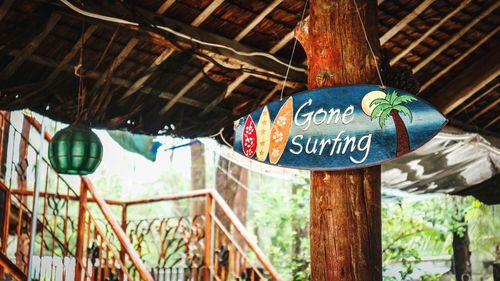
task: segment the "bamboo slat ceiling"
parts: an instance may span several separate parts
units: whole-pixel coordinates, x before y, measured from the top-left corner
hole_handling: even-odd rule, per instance
[[[80,1],[4,0],[0,7],[0,108],[9,110],[28,108],[60,121],[71,123],[76,119],[78,78],[75,74],[83,38],[84,42],[83,73],[86,89],[83,118],[95,128],[124,129],[137,133],[154,134],[172,134],[184,137],[210,136],[226,126],[225,134],[231,135],[232,121],[265,103],[279,98],[283,79],[294,42],[293,31],[299,21],[306,1],[296,0],[173,0],[111,1],[84,0],[84,7]],[[378,0],[379,35],[382,47],[389,54],[386,63],[411,69],[421,86],[419,95],[428,100],[449,117],[496,135],[500,127],[499,82],[500,57],[497,32],[499,28],[498,0]],[[305,55],[299,43],[295,53],[284,96],[306,89]],[[139,25],[121,24],[85,16],[69,8],[68,3],[86,12],[128,20]],[[241,53],[265,52],[265,56],[246,56]],[[186,38],[165,30],[161,26],[185,34]],[[226,46],[208,46],[200,41]],[[82,19],[86,30],[82,33]],[[239,55],[226,47],[239,51]]]

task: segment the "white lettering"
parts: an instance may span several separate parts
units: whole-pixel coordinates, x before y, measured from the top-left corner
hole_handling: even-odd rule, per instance
[[[300,116],[305,118],[305,121],[301,123],[300,121],[299,123],[299,115],[304,107],[308,105],[310,106],[312,103],[312,99],[309,99],[309,100],[300,106],[295,115],[294,121],[297,126],[300,127],[301,127],[305,125],[305,127],[301,129],[305,131],[309,128],[311,122],[311,118],[313,114],[312,112],[305,113]]]
[[[309,147],[311,142],[311,138],[308,138],[307,143],[306,141],[305,153],[308,154],[315,154],[317,150],[317,144],[318,140],[317,137],[314,141],[314,144],[311,150]]]
[[[303,135],[297,135],[293,137],[292,142],[292,144],[300,148],[296,151],[292,150],[294,149],[289,149],[289,151],[293,154],[297,155],[301,153],[303,149],[302,145],[298,142],[296,142],[296,139],[303,139]]]
[[[319,155],[322,155],[324,148],[328,143],[328,145],[331,144],[331,140],[329,139],[323,139],[320,141],[320,145],[321,147],[319,153]]]
[[[354,108],[353,105],[350,105],[344,112],[342,116],[342,122],[343,124],[347,124],[351,122],[354,118],[354,116],[352,116],[354,112]],[[346,118],[349,118],[351,116],[350,120],[346,120]]]
[[[335,115],[335,119],[334,123],[338,123],[338,121],[340,113],[340,109],[336,109],[332,108],[329,111],[329,116],[327,122],[327,124],[330,124],[332,120],[334,115]]]
[[[360,138],[359,142],[357,147],[359,151],[365,152],[364,156],[361,160],[357,160],[350,156],[350,160],[354,163],[359,164],[359,163],[363,163],[366,159],[369,153],[371,144],[371,140],[372,134],[370,134]],[[362,144],[362,143],[364,143],[363,147]]]
[[[318,125],[322,124],[325,120],[327,116],[327,112],[322,108],[320,108],[314,113],[313,120],[314,124]],[[318,121],[317,119],[318,115],[323,115],[322,119],[321,119]]]

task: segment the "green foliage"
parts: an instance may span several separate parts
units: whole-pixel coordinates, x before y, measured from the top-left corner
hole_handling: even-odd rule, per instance
[[[305,281],[310,279],[309,259],[309,241],[307,233],[309,217],[309,189],[307,180],[299,184],[263,176],[259,174],[253,174],[250,183],[249,213],[247,227],[252,230],[257,241],[278,271],[283,280]]]
[[[397,112],[401,112],[407,116],[412,123],[412,114],[409,108],[403,105],[405,103],[409,103],[415,101],[416,99],[415,97],[408,95],[400,95],[395,91],[391,92],[393,93],[387,94],[385,98],[377,98],[371,102],[370,106],[375,106],[371,114],[371,119],[379,118],[379,124],[381,128],[384,127],[386,121],[392,110],[396,110]]]

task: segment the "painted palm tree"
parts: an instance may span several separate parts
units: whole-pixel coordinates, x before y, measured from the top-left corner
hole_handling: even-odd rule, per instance
[[[411,110],[405,105],[416,100],[416,98],[410,95],[399,95],[395,90],[391,93],[386,95],[385,98],[377,98],[371,102],[370,106],[375,106],[371,114],[371,120],[378,118],[380,127],[383,128],[388,117],[391,116],[395,124],[397,140],[396,158],[410,151],[410,146],[408,132],[405,124],[399,113],[401,112],[408,117],[411,123],[413,118]]]

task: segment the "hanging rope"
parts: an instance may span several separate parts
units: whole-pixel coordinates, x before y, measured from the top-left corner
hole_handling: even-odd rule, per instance
[[[369,39],[367,33],[365,26],[360,13],[356,0],[353,0],[353,1],[357,14],[359,20],[363,31],[364,36],[369,48],[371,54],[374,61],[377,73],[380,83],[382,89],[386,88],[382,78],[380,69],[379,68],[378,62]]]
[[[294,44],[292,50],[292,51],[288,65],[283,84],[280,95],[280,101],[282,101],[283,95],[285,88],[286,84],[290,69],[292,64],[295,51],[297,44],[298,39],[295,36]],[[302,13],[301,18],[297,26],[303,22],[304,18],[308,3],[309,0],[306,0]]]

